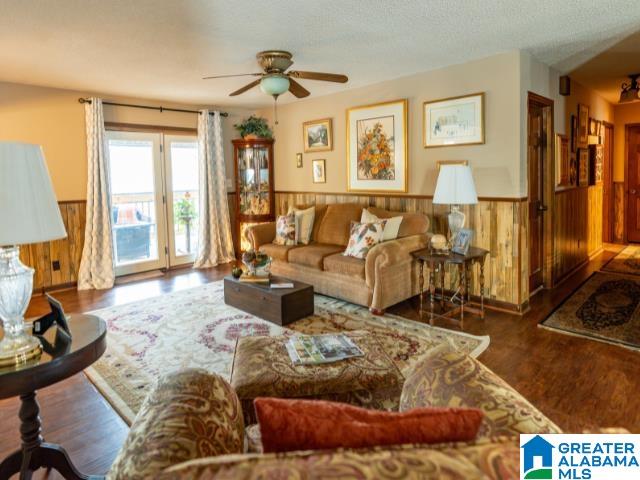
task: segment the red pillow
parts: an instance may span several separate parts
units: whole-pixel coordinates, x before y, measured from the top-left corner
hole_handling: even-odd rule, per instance
[[[483,412],[477,409],[465,408],[418,408],[401,413],[371,410],[340,403],[316,400],[304,400],[269,398],[255,398],[254,403],[260,427],[263,449],[264,453],[319,449],[352,448],[417,443],[425,444],[473,440],[476,436],[483,418]]]

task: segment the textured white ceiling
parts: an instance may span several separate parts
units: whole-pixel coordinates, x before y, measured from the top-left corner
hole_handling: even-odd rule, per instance
[[[0,80],[186,103],[254,107],[271,104],[270,98],[260,93],[258,88],[236,98],[227,95],[251,79],[200,80],[203,75],[256,72],[255,52],[265,49],[289,49],[294,55],[295,69],[345,73],[351,81],[344,85],[302,80],[302,84],[317,96],[517,49],[525,49],[542,61],[567,72],[635,30],[640,24],[640,9],[636,0],[406,0],[232,0],[0,0]],[[280,101],[294,101],[294,97],[286,93]]]

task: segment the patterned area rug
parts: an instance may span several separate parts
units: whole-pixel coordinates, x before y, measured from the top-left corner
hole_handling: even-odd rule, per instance
[[[631,349],[640,350],[640,277],[596,272],[549,317],[540,324],[540,326],[570,334],[624,346]]]
[[[315,295],[315,314],[283,328],[226,305],[223,299],[223,282],[219,281],[151,299],[91,312],[106,320],[108,328],[107,350],[101,359],[84,372],[125,420],[130,424],[147,394],[161,375],[188,367],[203,368],[229,379],[236,338],[246,335],[288,335],[297,332],[320,333],[362,329],[378,333],[378,338],[400,369],[406,372],[421,356],[432,348],[445,342],[476,357],[489,346],[489,337],[481,337],[439,328],[391,315],[376,318],[365,308],[320,295]]]
[[[630,245],[625,248],[609,261],[601,270],[605,271],[621,273],[637,275],[640,275],[640,246]]]

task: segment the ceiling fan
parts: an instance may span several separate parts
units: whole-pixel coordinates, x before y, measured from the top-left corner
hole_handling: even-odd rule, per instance
[[[287,70],[294,63],[290,52],[278,50],[261,51],[255,56],[263,72],[232,75],[221,75],[204,77],[204,79],[226,78],[240,76],[254,76],[260,78],[229,94],[236,97],[258,85],[265,94],[272,95],[276,101],[278,96],[288,91],[298,98],[306,97],[311,94],[293,78],[345,83],[349,80],[345,75],[328,73]]]

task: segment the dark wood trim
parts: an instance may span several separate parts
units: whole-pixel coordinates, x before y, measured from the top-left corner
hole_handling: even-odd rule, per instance
[[[590,261],[588,256],[588,258],[584,260],[569,271],[554,280],[554,288],[558,286],[575,274],[581,269],[585,267]]]
[[[197,129],[193,128],[181,127],[165,126],[157,125],[137,124],[114,122],[105,122],[105,129],[109,131],[147,132],[171,134],[197,135]]]
[[[274,194],[295,195],[330,195],[334,196],[375,197],[405,198],[416,199],[433,199],[433,195],[401,194],[396,194],[382,193],[378,194],[369,192],[367,193],[341,192],[309,191],[286,191],[276,190]],[[478,196],[478,201],[497,202],[507,202],[511,203],[524,201],[528,199],[528,196],[520,197],[482,197]]]
[[[554,101],[550,99],[528,90],[527,105],[527,109],[532,104],[536,104],[548,110],[545,112],[546,120],[545,130],[546,142],[546,152],[543,167],[543,202],[547,208],[543,220],[543,287],[550,288],[554,286],[553,263],[554,249],[555,239],[554,234],[555,194],[555,137],[554,114]],[[531,233],[529,230],[529,236],[526,241],[530,240]],[[528,164],[526,172],[530,171]]]
[[[625,244],[629,243],[628,240],[627,218],[628,212],[628,195],[629,185],[628,181],[629,177],[628,164],[628,151],[629,129],[635,127],[640,127],[640,123],[630,123],[625,125],[624,148],[624,197],[623,201],[624,203],[623,226],[623,241]]]
[[[86,199],[82,199],[84,200],[64,200],[56,202],[59,204],[67,204],[82,203],[86,203]]]
[[[608,154],[609,158],[609,164],[603,166],[605,170],[603,176],[610,181],[606,182],[603,178],[603,190],[609,192],[607,197],[608,203],[604,202],[605,198],[603,193],[603,210],[609,213],[603,217],[603,242],[613,242],[614,238],[615,210],[615,188],[613,175],[614,171],[615,139],[615,127],[613,123],[603,121],[604,128],[611,130],[609,150]],[[607,155],[607,151],[603,154]],[[604,219],[608,220],[606,223]],[[606,147],[607,145],[602,146]]]

